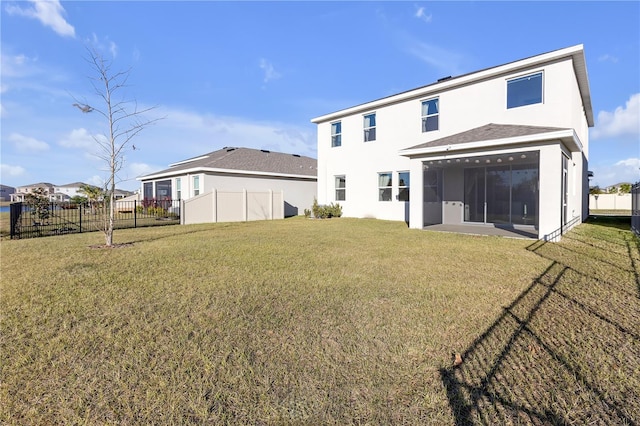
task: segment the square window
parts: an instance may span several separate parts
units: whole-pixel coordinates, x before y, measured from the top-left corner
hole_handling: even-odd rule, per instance
[[[436,98],[428,100],[422,102],[422,132],[427,132],[431,131],[438,130],[439,126],[439,98]]]
[[[398,185],[399,190],[398,197],[398,201],[409,201],[410,177],[410,172],[399,172],[398,175],[399,180]]]
[[[372,113],[364,116],[364,142],[372,141],[376,141],[376,114]]]
[[[507,81],[507,109],[534,104],[542,103],[542,72],[518,78]]]
[[[392,173],[378,173],[378,185],[379,201],[391,201],[392,197]]]
[[[341,146],[341,122],[334,122],[336,123],[331,123],[331,146],[333,147],[337,147]]]
[[[346,197],[346,178],[343,174],[343,176],[335,176],[335,197],[336,201],[345,201]]]

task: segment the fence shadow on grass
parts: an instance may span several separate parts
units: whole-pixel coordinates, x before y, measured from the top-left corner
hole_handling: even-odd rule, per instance
[[[640,287],[638,283],[640,256],[640,246],[630,232],[621,235],[621,240],[603,244],[576,229],[564,237],[561,243],[536,242],[527,249],[549,260],[550,264],[502,313],[489,328],[462,353],[463,363],[456,368],[440,369],[440,375],[457,425],[530,424],[640,424]]]

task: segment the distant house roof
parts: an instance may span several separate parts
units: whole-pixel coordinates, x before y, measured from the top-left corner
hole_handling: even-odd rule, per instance
[[[490,123],[490,124],[428,142],[414,146],[407,149],[416,149],[443,146],[503,139],[540,134],[561,131],[566,131],[571,129],[552,127],[533,126],[523,125],[506,125]]]
[[[82,182],[74,182],[76,183],[71,183],[63,185],[55,185],[56,187],[61,188],[79,188],[86,185],[88,185]]]
[[[21,187],[52,187],[56,186],[52,184],[47,182],[39,182],[41,183],[37,183],[26,185],[21,185]]]
[[[172,164],[166,169],[139,177],[138,180],[144,180],[158,177],[175,175],[187,172],[199,172],[203,171],[218,172],[228,172],[273,175],[295,177],[317,177],[317,160],[312,158],[295,154],[289,154],[264,150],[236,147],[225,147],[225,148]]]

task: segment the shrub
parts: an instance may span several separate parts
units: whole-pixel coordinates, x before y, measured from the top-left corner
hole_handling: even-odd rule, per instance
[[[311,210],[307,209],[304,209],[304,214],[305,218],[310,218],[311,214]]]
[[[313,203],[312,210],[314,217],[322,219],[334,217],[342,217],[342,207],[337,203],[332,203],[329,205],[319,205],[315,198]]]

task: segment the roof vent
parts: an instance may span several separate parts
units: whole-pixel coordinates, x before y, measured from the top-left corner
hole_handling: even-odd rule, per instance
[[[226,150],[226,152],[230,152],[235,150],[237,148],[231,147],[229,148],[225,148]]]
[[[268,150],[261,149],[261,152],[268,153],[270,153],[270,151]]]
[[[452,76],[448,76],[441,78],[436,81],[439,82],[445,81],[452,78]]]
[[[300,155],[298,154],[291,154],[295,157],[300,157]]]

